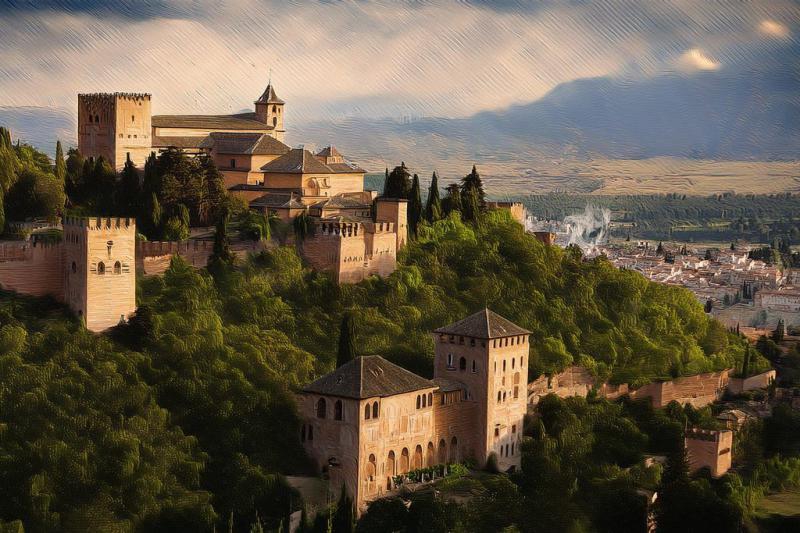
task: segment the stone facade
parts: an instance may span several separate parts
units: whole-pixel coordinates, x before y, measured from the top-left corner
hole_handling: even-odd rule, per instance
[[[330,478],[331,491],[345,485],[360,513],[371,500],[395,493],[397,477],[415,469],[472,458],[483,466],[493,454],[501,471],[520,468],[520,448],[526,404],[525,385],[527,381],[528,332],[485,309],[461,321],[434,331],[435,351],[434,376],[432,381],[417,376],[377,356],[359,357],[309,385],[297,397],[302,426],[301,440],[320,471]]]
[[[122,169],[128,156],[141,169],[152,149],[151,112],[151,96],[147,94],[121,93],[78,94],[78,149],[83,155],[93,157],[103,157],[116,171]]]
[[[729,430],[705,430],[696,428],[686,431],[685,444],[689,460],[690,472],[693,473],[703,468],[709,468],[713,477],[717,478],[722,476],[730,469],[732,461],[733,432]]]
[[[765,372],[745,378],[738,378],[732,377],[729,381],[729,389],[732,394],[740,394],[747,391],[759,389],[765,389],[771,385],[776,379],[776,372],[773,368]]]

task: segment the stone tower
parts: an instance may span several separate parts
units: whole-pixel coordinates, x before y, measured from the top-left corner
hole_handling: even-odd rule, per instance
[[[64,266],[65,273],[64,300],[90,331],[102,331],[114,326],[134,313],[136,309],[135,274],[135,247],[136,229],[134,219],[107,217],[66,217],[63,224],[65,257]]]
[[[434,331],[435,352],[434,379],[440,378],[461,382],[466,388],[466,401],[475,402],[477,415],[473,429],[475,437],[475,460],[484,465],[491,454],[495,454],[500,471],[521,467],[520,445],[523,427],[523,419],[527,409],[528,339],[530,332],[487,309],[485,309],[458,322]]]
[[[282,99],[278,98],[273,87],[270,82],[262,95],[255,103],[256,119],[274,127],[274,137],[279,141],[284,142],[285,133],[284,122],[284,107],[285,103]]]
[[[78,94],[78,149],[84,157],[102,157],[117,171],[122,169],[128,156],[141,170],[152,149],[151,106],[151,96],[147,94],[121,93]]]
[[[408,239],[407,215],[408,205],[408,201],[404,199],[378,197],[376,203],[376,212],[375,216],[376,222],[388,222],[393,224],[396,231],[396,250],[399,251],[404,247]]]

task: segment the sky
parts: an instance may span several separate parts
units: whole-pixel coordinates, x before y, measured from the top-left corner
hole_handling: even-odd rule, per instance
[[[130,91],[152,93],[154,113],[229,113],[251,108],[271,77],[279,96],[287,101],[287,124],[345,117],[463,117],[537,100],[560,84],[583,78],[608,77],[635,81],[666,74],[737,69],[745,73],[764,54],[785,52],[800,33],[800,2],[787,0],[741,1],[672,0],[634,1],[619,0],[466,1],[351,1],[185,0],[93,1],[71,0],[0,0],[0,106],[40,106],[76,110],[78,92]]]

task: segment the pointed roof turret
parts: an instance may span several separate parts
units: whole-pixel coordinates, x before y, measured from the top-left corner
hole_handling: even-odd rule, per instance
[[[277,96],[273,87],[270,80],[267,87],[261,97],[254,103],[259,104],[285,104],[285,102]]]
[[[531,332],[522,328],[487,308],[478,312],[450,325],[434,330],[435,333],[443,334],[458,335],[477,338],[490,339],[520,335],[529,335]]]

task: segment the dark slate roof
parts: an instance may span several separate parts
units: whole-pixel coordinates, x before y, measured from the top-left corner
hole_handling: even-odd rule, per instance
[[[272,85],[270,82],[261,97],[254,103],[280,104],[284,104],[285,102],[279,98],[278,98]]]
[[[295,209],[300,208],[304,208],[305,206],[302,202],[298,200],[297,195],[290,193],[277,193],[271,192],[255,199],[250,202],[251,207],[291,208]]]
[[[330,168],[333,173],[365,173],[366,171],[357,165],[353,163],[347,162],[341,163],[330,163],[326,165]]]
[[[486,339],[490,339],[510,336],[531,334],[531,332],[520,327],[508,320],[486,308],[485,309],[447,326],[435,330],[436,333],[455,335]]]
[[[153,115],[151,121],[153,127],[162,128],[187,128],[210,129],[257,130],[273,130],[273,126],[260,121],[256,120],[255,113],[243,113],[232,115]]]
[[[465,390],[466,386],[462,383],[458,381],[450,379],[444,378],[434,378],[432,381],[439,387],[440,391],[445,392],[450,392],[460,390]]]
[[[311,207],[320,208],[361,208],[370,207],[371,203],[365,203],[359,199],[341,195],[337,195],[332,197],[322,200],[311,205]]]
[[[358,357],[317,380],[305,387],[303,392],[357,399],[362,399],[374,397],[384,397],[431,388],[436,388],[436,384],[396,365],[379,356],[374,355]]]
[[[232,186],[227,190],[232,191],[267,191],[270,189],[263,185],[250,184],[244,183],[240,183]]]
[[[221,132],[212,132],[203,143],[202,148],[214,148],[218,153],[227,154],[264,155],[280,155],[284,154],[290,150],[288,146],[267,134],[259,133]]]
[[[205,136],[154,136],[152,139],[152,146],[155,148],[202,148],[204,142],[207,137]]]
[[[332,145],[331,145],[318,152],[317,155],[319,157],[342,157],[341,153]]]
[[[333,172],[328,166],[323,163],[310,152],[301,148],[292,149],[283,155],[261,167],[261,170],[265,172],[284,173],[318,173],[329,174]]]

